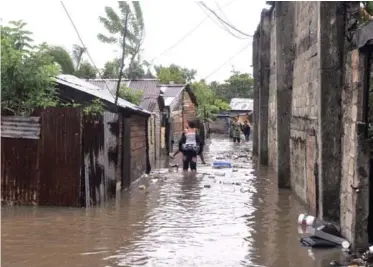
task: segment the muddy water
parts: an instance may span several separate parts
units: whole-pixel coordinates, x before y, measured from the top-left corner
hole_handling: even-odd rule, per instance
[[[236,172],[227,172],[223,177],[214,174],[222,171],[200,166],[197,177],[185,176],[180,173],[170,174],[160,174],[139,181],[146,186],[145,190],[137,185],[113,201],[102,206],[88,209],[9,207],[2,208],[2,266],[26,267],[39,266],[190,266],[290,266],[316,267],[327,266],[331,259],[335,259],[338,251],[317,250],[311,251],[300,246],[296,222],[298,214],[306,210],[289,191],[278,191],[276,182],[265,168],[253,172],[253,162],[249,160]],[[210,163],[213,155],[246,149],[250,144],[237,146],[224,139],[214,138],[206,151],[207,159]]]

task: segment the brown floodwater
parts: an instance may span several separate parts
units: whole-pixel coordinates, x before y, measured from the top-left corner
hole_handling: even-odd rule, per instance
[[[306,210],[289,191],[279,191],[273,174],[264,168],[253,168],[254,163],[251,159],[244,161],[245,167],[231,173],[231,169],[215,170],[208,166],[199,166],[197,177],[185,176],[180,173],[169,173],[157,174],[162,179],[145,178],[115,199],[101,206],[87,209],[75,208],[31,207],[2,207],[2,238],[1,256],[2,266],[14,267],[87,266],[160,266],[218,266],[223,267],[246,266],[317,267],[328,266],[329,262],[338,257],[339,250],[311,250],[300,245],[297,224],[297,216]],[[210,163],[213,156],[231,152],[238,152],[252,144],[235,145],[224,138],[212,138],[211,143],[206,150],[206,157]],[[213,173],[227,171],[226,176],[218,176]],[[146,190],[139,188],[139,184],[146,184]],[[165,169],[159,172],[169,171]]]

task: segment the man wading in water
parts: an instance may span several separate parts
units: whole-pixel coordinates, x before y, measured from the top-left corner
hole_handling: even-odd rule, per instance
[[[200,137],[197,132],[195,127],[195,123],[191,121],[188,121],[188,128],[184,130],[184,131],[179,142],[179,149],[172,156],[173,159],[179,152],[183,152],[183,171],[188,171],[190,166],[191,171],[196,171],[197,165],[197,156],[200,156],[203,164],[205,164],[202,152],[203,152],[203,147],[204,145]]]

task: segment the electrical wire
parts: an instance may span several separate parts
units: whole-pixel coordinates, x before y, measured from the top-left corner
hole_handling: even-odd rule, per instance
[[[199,2],[203,7],[209,11],[223,23],[227,25],[229,27],[238,32],[247,37],[253,37],[253,35],[250,35],[245,33],[238,29],[234,26],[223,19],[213,10],[207,6],[204,2],[200,1]]]
[[[207,14],[205,18],[201,20],[198,24],[189,31],[173,44],[162,52],[156,56],[150,61],[150,65],[153,65],[154,60],[161,56],[162,56],[167,53],[173,49],[181,43],[189,36],[201,26],[211,15],[212,14]],[[227,7],[237,0],[233,0],[224,5],[223,8]]]
[[[78,29],[77,28],[65,5],[62,0],[60,0],[61,4],[73,27],[76,33],[90,60],[93,66],[96,70],[99,77],[102,81],[104,81],[105,86],[113,97],[115,100],[115,97],[110,90],[105,80],[102,78],[100,70],[98,69],[91,56],[86,46],[83,41]]]
[[[204,80],[205,80],[214,74],[218,71],[228,63],[241,53],[249,47],[250,43],[248,44],[247,44],[237,52],[233,55],[227,60],[217,68],[204,78]]]
[[[220,23],[219,25],[214,19],[210,17],[213,22],[219,27],[233,36],[238,39],[248,39],[248,37],[244,37],[238,36],[229,29],[225,24],[218,20]],[[208,15],[208,13],[207,12],[199,2],[195,2],[201,9],[204,13]],[[211,14],[210,15],[211,17]]]

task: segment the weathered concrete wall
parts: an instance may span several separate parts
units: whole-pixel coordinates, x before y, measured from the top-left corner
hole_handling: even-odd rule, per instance
[[[316,199],[309,195],[316,191],[315,186],[314,173],[317,168],[318,154],[318,145],[320,142],[318,138],[318,105],[317,92],[320,85],[320,57],[318,51],[318,25],[320,2],[295,2],[295,29],[294,27],[295,50],[293,72],[292,103],[290,130],[290,151],[291,187],[302,200],[315,208]]]
[[[340,220],[342,232],[349,240],[354,240],[357,246],[365,245],[368,241],[367,229],[369,214],[369,176],[370,172],[369,167],[370,151],[371,145],[366,135],[368,124],[366,112],[368,106],[366,103],[368,86],[366,76],[368,72],[367,55],[364,50],[360,51],[356,48],[354,44],[348,40],[345,44],[345,56],[344,83],[342,95],[342,124],[343,130],[342,141],[342,172],[341,179],[340,212],[341,216]],[[359,2],[349,2],[346,6],[346,36],[352,36],[351,26],[356,24],[359,18]]]
[[[276,99],[277,119],[277,163],[278,161],[277,168],[278,184],[280,188],[290,188],[290,182],[290,128],[292,105],[293,77],[294,52],[295,43],[294,39],[295,15],[295,2],[276,2],[274,11],[275,15],[276,35],[276,79],[277,95]]]
[[[277,126],[278,128],[277,121],[277,76],[276,56],[277,58],[276,49],[276,14],[275,9],[271,15],[270,45],[270,75],[268,107],[268,154],[269,164],[273,169],[277,170],[278,157],[277,156]]]
[[[260,84],[259,83],[260,78],[259,76],[260,74],[259,69],[260,71],[259,48],[259,40],[260,38],[259,25],[258,28],[255,32],[253,39],[253,54],[252,58],[253,62],[253,76],[254,80],[253,93],[254,97],[253,118],[253,125],[252,129],[253,133],[253,154],[255,155],[259,155],[259,112],[260,107],[259,100],[260,99],[259,92],[259,88]]]
[[[369,154],[366,136],[367,123],[363,108],[367,101],[366,86],[366,55],[351,44],[351,40],[358,18],[359,2],[275,2],[271,10],[270,45],[270,55],[269,96],[266,100],[266,83],[264,78],[267,70],[267,43],[265,38],[267,23],[262,12],[262,20],[253,42],[254,88],[254,110],[259,112],[254,122],[258,130],[258,139],[254,135],[253,153],[269,151],[269,163],[277,172],[279,187],[291,187],[295,192],[309,207],[311,212],[329,221],[340,223],[344,236],[357,244],[367,244],[367,220],[369,212]],[[261,137],[268,130],[268,141]],[[263,111],[267,109],[268,117],[267,122]]]
[[[259,31],[260,31],[259,46],[260,47],[259,52],[260,67],[259,72],[259,106],[260,104],[259,113],[259,137],[258,135],[259,143],[259,159],[261,164],[268,165],[268,109],[269,87],[270,61],[270,40],[271,18],[271,14],[268,10],[263,10],[261,16],[261,21]]]

